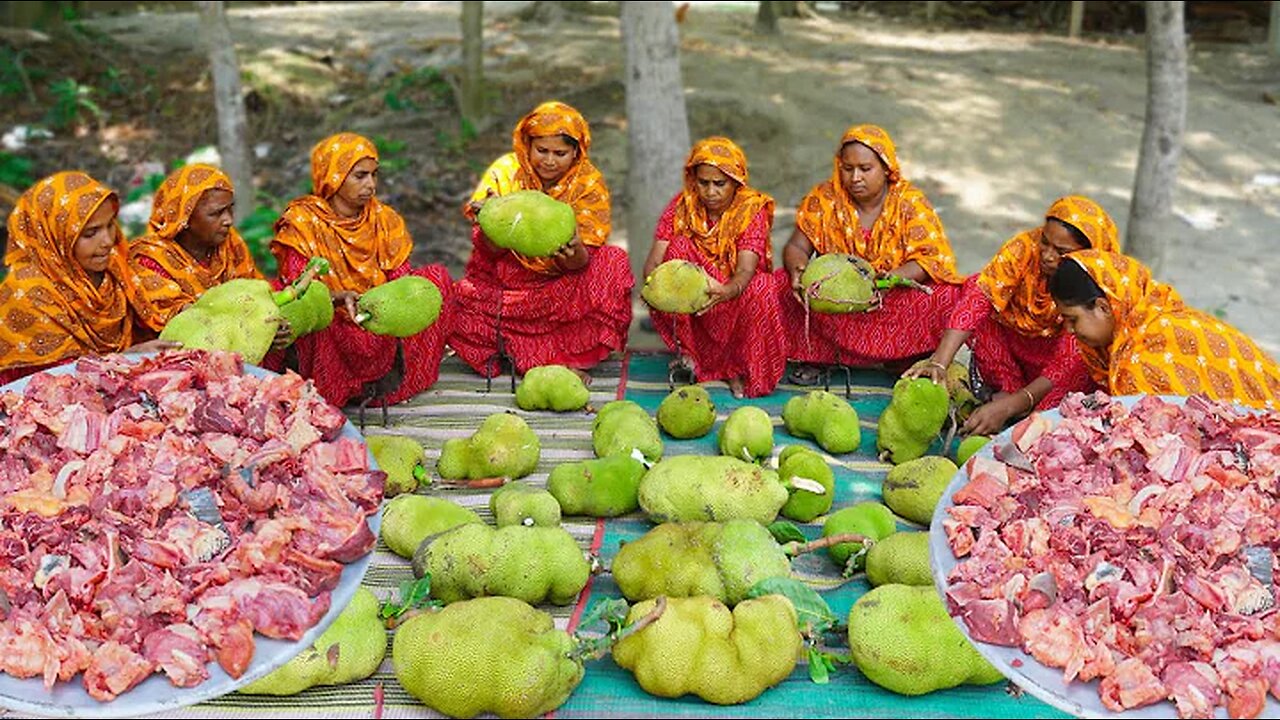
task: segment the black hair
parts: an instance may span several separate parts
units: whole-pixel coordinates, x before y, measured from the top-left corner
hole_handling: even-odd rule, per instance
[[[575,151],[579,149],[579,144],[578,140],[567,134],[561,134],[560,138],[574,149]]]
[[[1064,306],[1082,306],[1092,310],[1095,306],[1098,299],[1104,297],[1104,293],[1097,283],[1079,263],[1067,257],[1060,264],[1049,283],[1049,290],[1055,301]]]
[[[841,145],[837,156],[842,155],[845,149],[852,145],[860,145],[871,151],[887,174],[889,171],[889,166],[877,151],[873,148],[860,140],[854,139],[846,142]]]
[[[1084,249],[1091,249],[1092,245],[1090,240],[1080,229],[1065,221],[1055,217],[1047,217],[1048,220],[1056,223],[1064,228],[1071,236],[1074,241]]]

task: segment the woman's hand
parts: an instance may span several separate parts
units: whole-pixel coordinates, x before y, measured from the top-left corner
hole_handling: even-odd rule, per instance
[[[145,353],[181,349],[182,344],[174,341],[156,339],[133,345],[124,352],[131,353]]]
[[[947,366],[931,358],[916,362],[901,376],[908,379],[923,378],[928,378],[936,384],[945,384],[947,380]]]
[[[270,348],[271,351],[277,351],[284,350],[293,342],[291,325],[288,321],[282,318],[279,323]]]
[[[806,266],[800,264],[799,266],[788,268],[788,272],[790,279],[794,297],[803,306],[805,305],[804,294],[804,287],[801,279]]]
[[[494,189],[491,187],[487,189],[485,197],[478,199],[474,199],[467,203],[467,209],[471,217],[476,217],[486,202],[497,194]]]
[[[961,429],[961,435],[992,435],[1000,433],[1011,418],[1026,410],[1026,403],[1025,396],[1021,393],[1014,393],[991,401],[975,410],[966,420]]]
[[[708,293],[710,302],[695,314],[700,316],[710,311],[714,306],[737,298],[742,294],[743,288],[737,280],[732,279],[727,283],[720,283],[714,277],[709,277],[709,286]]]
[[[352,320],[354,320],[358,313],[356,303],[358,299],[358,294],[353,291],[347,290],[343,290],[332,293],[332,300],[334,305],[345,309]]]
[[[554,253],[551,258],[558,268],[565,272],[580,270],[588,264],[589,256],[576,231],[571,240]]]

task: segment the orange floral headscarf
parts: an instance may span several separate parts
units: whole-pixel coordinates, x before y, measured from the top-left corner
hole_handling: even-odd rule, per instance
[[[749,175],[745,153],[731,140],[724,137],[711,137],[694,144],[684,166],[684,184],[681,198],[673,219],[673,231],[675,235],[689,237],[697,248],[727,274],[731,275],[736,267],[739,238],[762,209],[767,209],[771,225],[774,211],[774,200],[769,196],[748,186]],[[739,184],[733,200],[716,223],[712,224],[696,190],[696,170],[699,165],[709,165],[719,170]],[[766,272],[772,261],[772,253],[766,242],[766,255],[761,261]]]
[[[234,192],[230,178],[218,168],[203,164],[194,164],[180,168],[168,176],[156,191],[149,223],[149,233],[133,241],[129,253],[130,269],[136,280],[139,291],[134,307],[141,323],[156,331],[163,329],[170,319],[210,288],[232,279],[262,277],[245,242],[234,227],[230,230],[228,238],[215,250],[206,263],[198,262],[175,240],[187,228],[191,216],[204,193],[211,190]],[[163,272],[157,272],[153,266],[158,266]]]
[[[483,198],[488,189],[499,195],[521,190],[538,190],[573,207],[575,211],[579,238],[584,245],[597,248],[607,242],[611,229],[610,193],[602,175],[590,160],[591,134],[585,118],[573,107],[558,101],[549,101],[538,106],[518,122],[513,131],[513,152],[498,160],[482,180],[474,197]],[[578,153],[574,163],[553,187],[544,188],[530,157],[533,138],[566,135],[578,142]],[[529,257],[513,253],[520,263],[529,270],[545,274],[560,273],[551,259]],[[474,214],[469,205],[464,207],[464,214],[474,221]]]
[[[978,275],[977,284],[991,302],[999,322],[1025,335],[1046,337],[1059,335],[1062,328],[1062,320],[1048,288],[1048,279],[1040,269],[1040,245],[1043,235],[1043,226],[1019,234],[1005,243],[999,252]],[[1119,236],[1115,223],[1099,204],[1083,196],[1065,196],[1055,201],[1046,212],[1046,218],[1055,218],[1080,230],[1089,241],[1091,248],[1108,252],[1119,252]]]
[[[903,177],[894,145],[886,131],[874,125],[858,125],[847,129],[836,149],[831,177],[811,190],[802,200],[797,210],[796,225],[810,241],[819,254],[838,253],[854,254],[866,260],[880,273],[886,273],[910,261],[916,261],[934,281],[955,284],[963,282],[955,267],[955,258],[937,214],[922,192]],[[861,229],[857,209],[840,180],[840,152],[850,142],[862,143],[876,153],[885,165],[887,190],[881,213],[868,233]]]
[[[106,202],[118,207],[118,195],[83,172],[61,172],[37,182],[20,197],[8,221],[9,240],[5,260],[9,273],[0,286],[0,369],[47,365],[85,354],[118,352],[132,345],[132,320],[129,301],[130,290],[124,237],[114,218],[111,225],[116,242],[101,284],[96,286],[74,256],[74,246],[89,218]]]
[[[1072,252],[1063,262],[1076,261],[1097,283],[1110,304],[1114,325],[1114,338],[1104,353],[1082,346],[1082,355],[1097,381],[1106,383],[1112,394],[1158,394],[1189,395],[1201,392],[1214,399],[1236,402],[1259,408],[1276,408],[1280,397],[1280,367],[1246,335],[1206,313],[1187,307],[1174,289],[1153,279],[1149,269],[1135,259],[1119,254],[1096,250]]]
[[[412,241],[402,217],[375,197],[370,199],[355,218],[346,218],[338,215],[327,202],[339,189],[355,165],[365,158],[379,160],[375,144],[362,136],[349,132],[335,135],[321,141],[312,150],[311,158],[313,193],[291,201],[276,224],[272,251],[283,267],[284,248],[290,248],[306,258],[323,257],[331,263],[330,273],[321,278],[333,291],[348,290],[360,293],[387,281],[387,274],[397,269],[408,260],[412,249]]]

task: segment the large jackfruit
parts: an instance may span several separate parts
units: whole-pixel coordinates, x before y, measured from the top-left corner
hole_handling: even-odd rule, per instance
[[[577,227],[575,212],[571,206],[536,190],[523,190],[486,200],[477,216],[477,221],[485,235],[498,247],[513,250],[525,256],[536,257],[551,256],[571,241]]]
[[[528,411],[547,410],[562,412],[580,410],[587,405],[589,398],[589,391],[580,377],[566,366],[560,365],[546,365],[532,368],[525,374],[515,394],[516,406]]]
[[[601,458],[616,455],[630,456],[633,450],[639,450],[649,462],[656,461],[662,457],[663,445],[656,423],[643,408],[633,401],[619,400],[607,403],[600,409],[594,420],[592,437],[595,454]]]
[[[700,311],[706,307],[710,300],[710,278],[700,266],[684,260],[669,260],[659,265],[646,279],[640,295],[652,308],[664,312],[676,314],[692,314]]]
[[[561,508],[558,502],[547,490],[520,482],[507,483],[490,495],[490,509],[499,528],[511,525],[535,525],[541,527],[559,527],[561,518]]]
[[[193,304],[171,319],[160,333],[160,339],[178,342],[186,349],[222,350],[239,353],[246,363],[259,364],[269,350],[283,316],[274,299],[270,284],[264,280],[250,279],[234,279],[210,288]]]
[[[559,605],[572,604],[585,586],[590,574],[590,566],[574,538],[564,528],[511,525],[496,530],[487,525],[466,524],[431,538],[419,546],[412,563],[415,576],[422,577],[429,573],[431,578],[430,595],[447,603],[469,598],[496,595],[513,597],[532,604],[547,602]]]
[[[796,445],[786,448],[779,458],[779,478],[791,495],[781,510],[781,515],[800,522],[809,522],[829,511],[833,504],[835,488],[834,474],[823,457],[803,446]]]
[[[369,450],[373,454],[379,468],[387,474],[384,493],[386,497],[393,497],[402,493],[413,493],[421,483],[425,485],[431,483],[425,465],[425,451],[421,444],[410,437],[398,435],[367,435],[366,440]]]
[[[721,454],[727,456],[752,462],[771,456],[774,445],[773,423],[767,412],[760,408],[752,406],[744,406],[736,409],[727,417],[719,432],[718,441]]]
[[[896,382],[890,404],[880,417],[877,430],[877,447],[882,458],[898,464],[921,457],[926,453],[933,440],[937,437],[948,417],[950,406],[949,394],[945,386],[937,384],[926,378],[907,379],[903,378]]]
[[[788,433],[799,438],[811,438],[827,452],[839,454],[852,452],[858,448],[861,440],[861,432],[857,412],[848,402],[830,392],[815,390],[803,395],[789,399],[783,409],[782,417]]]
[[[811,310],[815,312],[836,314],[862,312],[873,304],[876,293],[876,272],[868,262],[856,256],[836,253],[817,256],[807,266],[801,277],[801,282]]]
[[[646,471],[645,465],[632,457],[621,455],[615,455],[577,463],[564,463],[553,469],[548,478],[547,489],[559,504],[563,514],[597,517],[614,517],[626,514],[638,508],[638,491],[640,482]]]
[[[375,334],[405,338],[418,334],[437,322],[442,308],[443,296],[432,280],[414,275],[407,275],[370,289],[361,295],[357,302],[358,313],[355,321],[365,329]]]
[[[301,336],[325,329],[331,324],[334,314],[332,297],[327,286],[321,282],[310,282],[300,297],[280,306],[280,312],[289,324],[292,340],[296,341]]]
[[[716,408],[707,390],[699,385],[682,387],[670,393],[659,405],[656,415],[659,426],[668,434],[677,439],[690,439],[704,436],[713,428],[717,417]]]
[[[395,553],[406,558],[411,558],[424,539],[446,531],[463,524],[483,524],[481,518],[474,512],[443,498],[412,494],[403,494],[388,502],[383,511],[380,533],[385,544]]]
[[[876,543],[867,553],[865,567],[868,581],[873,587],[890,584],[933,586],[929,549],[929,532],[896,532]]]
[[[779,481],[777,473],[754,464],[726,456],[678,456],[663,460],[651,467],[639,484],[639,502],[642,509],[654,522],[689,521],[725,521],[737,519],[752,519],[762,524],[772,523],[788,498],[788,491]]]
[[[883,504],[872,501],[866,501],[842,509],[828,516],[823,526],[822,537],[827,537],[845,534],[857,534],[875,542],[894,534],[897,530],[896,520],[891,510]],[[828,554],[838,567],[848,568],[853,557],[852,569],[860,569],[865,566],[864,542],[842,542],[828,547]]]
[[[528,475],[536,469],[540,454],[540,441],[522,418],[510,413],[496,413],[486,418],[470,438],[452,438],[446,441],[437,464],[437,471],[443,479],[457,480],[502,477],[517,479]]]
[[[882,494],[885,504],[900,516],[922,525],[930,525],[936,507],[950,482],[958,472],[958,467],[947,458],[938,456],[926,456],[898,465],[889,471],[882,486]]]

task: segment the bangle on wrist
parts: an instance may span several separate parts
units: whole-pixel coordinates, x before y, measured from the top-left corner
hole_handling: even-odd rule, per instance
[[[1030,390],[1025,387],[1020,390],[1027,396],[1030,402],[1028,412],[1034,411],[1038,402]]]
[[[945,373],[948,372],[948,367],[945,365],[932,359],[930,359],[925,363],[929,366],[934,367]]]

